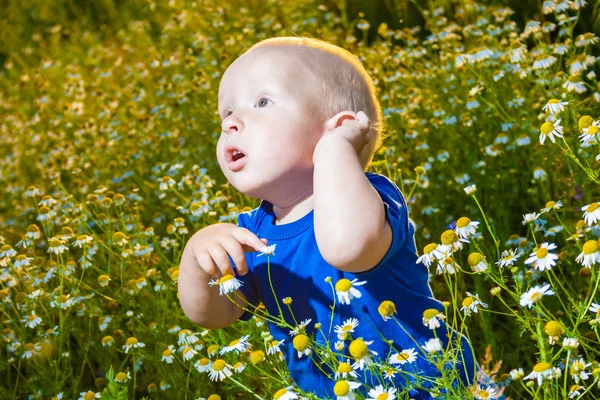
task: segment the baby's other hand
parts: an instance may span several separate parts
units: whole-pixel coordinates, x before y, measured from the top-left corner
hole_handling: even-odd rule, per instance
[[[357,155],[361,152],[363,148],[369,141],[369,136],[370,122],[368,116],[362,111],[355,113],[351,111],[344,111],[337,114],[326,122],[326,131],[323,137],[327,135],[338,135],[343,137],[351,143],[355,150]]]

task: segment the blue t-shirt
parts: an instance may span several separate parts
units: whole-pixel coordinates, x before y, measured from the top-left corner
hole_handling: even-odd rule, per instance
[[[356,286],[363,296],[351,299],[351,304],[340,304],[336,296],[335,313],[329,340],[331,348],[338,339],[333,327],[341,325],[349,318],[356,318],[360,322],[352,335],[354,339],[362,337],[364,341],[374,341],[368,348],[377,352],[382,364],[393,353],[412,348],[417,352],[417,361],[402,366],[404,370],[423,376],[439,376],[439,372],[421,354],[411,335],[421,346],[434,336],[433,331],[423,324],[422,315],[424,310],[433,308],[443,311],[441,303],[433,297],[428,281],[428,268],[415,262],[418,258],[414,239],[415,225],[408,215],[406,202],[396,184],[383,175],[367,172],[366,176],[381,197],[392,232],[392,241],[389,249],[380,263],[366,272],[354,273],[340,271],[326,262],[318,249],[314,231],[314,210],[292,223],[276,225],[271,203],[263,200],[259,206],[251,211],[238,214],[238,226],[247,228],[261,238],[267,238],[269,245],[276,244],[275,253],[270,256],[270,271],[272,284],[287,323],[295,327],[294,320],[281,300],[286,297],[292,297],[291,309],[297,322],[312,319],[305,332],[319,343],[325,344],[324,336],[313,327],[318,321],[324,333],[328,335],[334,292],[325,277],[330,277],[333,287],[339,279],[366,281],[363,286]],[[299,358],[293,346],[290,330],[268,322],[274,340],[286,339],[280,348],[284,355],[292,378],[302,390],[315,393],[319,398],[334,397],[333,389],[335,381],[327,378],[307,355]],[[250,303],[256,306],[262,301],[270,315],[277,316],[279,312],[269,282],[266,256],[255,252],[246,254],[249,274],[236,277],[243,282],[241,289]],[[463,340],[464,365],[456,366],[469,371],[461,377],[464,383],[471,383],[475,366],[471,347]],[[406,332],[393,320],[384,321],[378,311],[380,303],[386,300],[393,301],[397,310],[396,318],[400,321]],[[357,372],[359,380],[374,388],[378,384],[377,377],[365,373],[366,369]],[[447,344],[446,326],[442,320],[442,326],[436,329],[437,337]],[[411,396],[415,398],[429,398],[425,391],[412,391]],[[395,383],[401,387],[406,387],[405,379],[396,374]],[[393,348],[381,339],[374,327],[386,338],[393,340]],[[354,363],[348,349],[348,340],[343,352]],[[240,319],[249,320],[253,315],[246,311]],[[333,377],[336,373],[324,365],[320,366]]]

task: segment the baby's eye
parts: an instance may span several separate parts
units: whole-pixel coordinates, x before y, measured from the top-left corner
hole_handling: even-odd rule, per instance
[[[264,101],[265,103],[264,104],[266,107],[267,103],[268,105],[269,99],[262,97],[264,98],[260,98],[256,104],[260,104]]]

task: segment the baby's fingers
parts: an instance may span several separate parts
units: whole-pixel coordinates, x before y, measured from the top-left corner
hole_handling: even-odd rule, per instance
[[[214,261],[223,276],[226,275],[234,275],[234,272],[230,262],[228,253],[224,247],[218,244],[211,247],[209,251],[210,255]]]
[[[245,252],[250,252],[261,251],[262,246],[267,245],[267,239],[259,239],[254,233],[249,230],[245,228],[240,228],[234,231],[233,235],[242,246]]]
[[[234,261],[238,274],[245,275],[248,271],[245,253],[243,249],[241,244],[235,238],[231,237],[227,240],[224,240],[221,244]]]

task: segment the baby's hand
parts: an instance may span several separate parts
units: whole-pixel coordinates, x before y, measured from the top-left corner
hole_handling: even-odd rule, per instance
[[[326,124],[326,132],[324,136],[331,134],[342,136],[350,142],[354,148],[358,156],[369,140],[369,134],[370,123],[366,114],[362,111],[355,113],[349,111],[345,111],[343,116],[344,118],[339,126],[336,126],[340,118],[339,114],[330,119]]]

